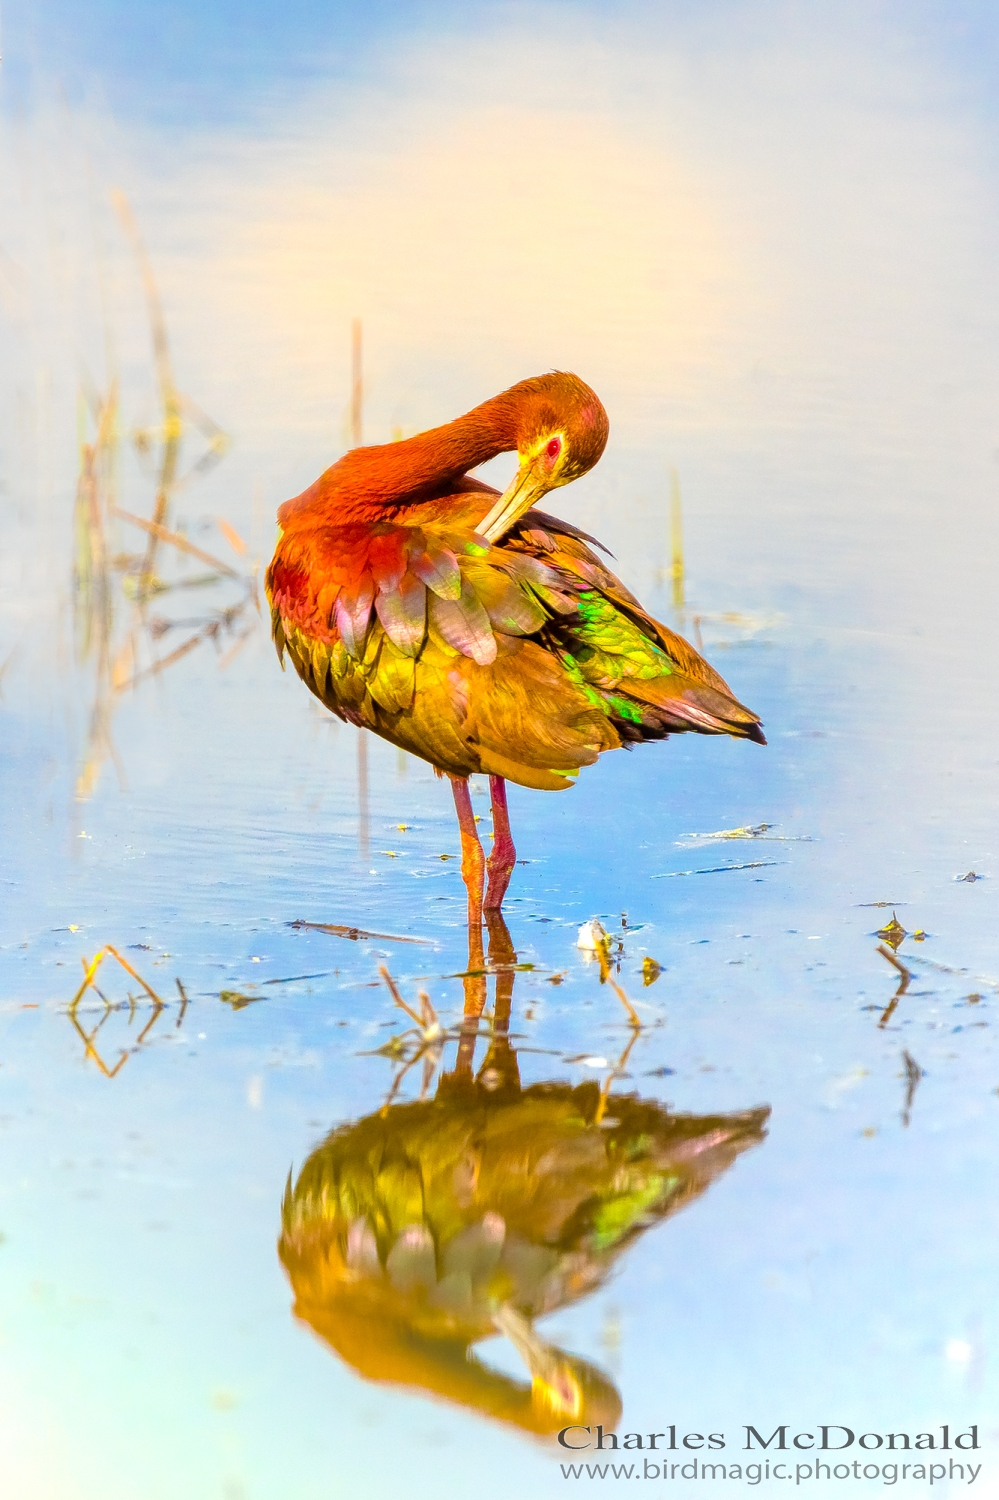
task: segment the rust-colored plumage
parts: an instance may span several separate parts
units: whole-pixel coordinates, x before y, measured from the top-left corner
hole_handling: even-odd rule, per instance
[[[352,450],[277,514],[283,532],[265,580],[279,657],[287,652],[306,685],[335,713],[428,761],[451,778],[462,833],[463,863],[472,921],[481,921],[484,863],[468,796],[467,777],[475,772],[491,776],[495,834],[485,906],[499,907],[513,867],[514,852],[506,812],[505,779],[536,789],[561,790],[603,751],[685,730],[764,741],[757,716],[736,701],[724,681],[687,642],[650,616],[592,549],[601,546],[576,528],[535,508],[536,500],[585,473],[601,456],[608,434],[607,414],[593,391],[573,374],[555,373],[522,382],[455,421],[402,442]],[[519,453],[519,473],[503,495],[469,476],[468,470],[510,449]]]

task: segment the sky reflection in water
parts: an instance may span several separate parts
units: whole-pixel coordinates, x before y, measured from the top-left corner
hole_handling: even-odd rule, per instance
[[[5,1494],[30,1496],[440,1494],[442,1465],[486,1495],[558,1493],[563,1482],[546,1451],[519,1437],[532,1367],[571,1403],[570,1376],[623,1408],[621,1430],[725,1431],[734,1454],[745,1421],[912,1431],[977,1420],[994,1453],[994,1299],[996,804],[996,167],[975,70],[944,34],[843,10],[834,21],[715,6],[699,28],[674,18],[530,9],[443,36],[434,20],[363,51],[364,66],[297,74],[279,51],[266,98],[169,120],[111,88],[118,119],[19,59],[0,117],[0,406],[2,814],[0,1320]],[[308,484],[345,444],[351,317],[365,319],[367,440],[441,422],[530,372],[575,367],[607,404],[613,436],[599,468],[558,497],[561,512],[607,541],[625,581],[670,622],[669,470],[680,481],[688,575],[680,623],[766,723],[769,748],[688,738],[605,759],[563,797],[512,791],[520,864],[505,912],[520,970],[489,977],[489,1013],[511,1001],[512,1050],[483,1035],[474,1068],[499,1073],[494,1091],[466,1081],[449,1041],[421,1106],[422,1056],[381,1111],[413,1042],[377,971],[386,963],[410,1002],[425,988],[445,1028],[458,1027],[469,981],[451,799],[425,766],[371,743],[366,835],[358,822],[357,743],[280,670],[252,603],[253,568],[269,555],[275,506]],[[370,1247],[355,1215],[283,1220],[334,1148],[461,1097],[580,1113],[583,1149],[558,1233],[487,1194],[476,1216],[455,1210],[454,1181],[428,1217],[441,1254],[432,1285],[419,1234],[371,1289],[381,1340],[324,1319]],[[211,452],[216,421],[232,445],[171,494],[169,522],[210,560],[158,547],[164,591],[139,629],[120,565],[84,619],[71,580],[80,442],[118,377],[121,445],[101,482],[126,512],[151,518],[163,459],[162,403],[136,255],[109,200],[111,186],[127,191],[161,290],[182,423],[179,477]],[[534,1277],[580,1276],[579,1295],[540,1290],[535,1327],[505,1339],[412,1337],[412,1306],[472,1307],[515,1255],[548,1245]],[[575,945],[579,924],[598,913],[619,944],[617,975],[648,1024],[617,1071],[631,1034],[614,993]],[[645,1120],[634,1180],[607,1190],[607,1151]],[[107,957],[72,1015],[81,963],[110,942],[165,1004]],[[149,535],[119,517],[107,528],[108,553],[143,557]],[[678,1168],[664,1137],[679,1120],[706,1148]],[[895,911],[908,986],[877,949]],[[470,1264],[448,1266],[441,1203]],[[164,670],[138,676],[198,635],[205,638]],[[558,49],[527,44],[561,16]]]

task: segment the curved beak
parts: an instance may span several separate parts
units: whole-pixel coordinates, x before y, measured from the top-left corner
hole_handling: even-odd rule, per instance
[[[551,487],[545,482],[545,476],[538,472],[541,467],[539,457],[521,464],[513,480],[477,528],[477,533],[492,543],[496,541]]]

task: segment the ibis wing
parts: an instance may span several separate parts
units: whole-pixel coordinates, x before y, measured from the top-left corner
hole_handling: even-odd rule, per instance
[[[675,666],[688,677],[732,697],[731,690],[718,672],[681,636],[653,617],[623,583],[590,548],[590,543],[605,550],[600,543],[569,523],[534,509],[522,517],[520,535],[513,538],[514,546],[525,533],[530,547],[543,540],[545,559],[598,591],[638,626],[639,630],[663,650]]]
[[[593,539],[558,519],[535,510],[527,512],[509,545],[541,554],[566,587],[577,590],[578,612],[574,618],[556,621],[549,630],[566,655],[567,669],[578,673],[582,682],[600,695],[624,740],[652,738],[685,730],[763,740],[758,716],[737,701],[722,677],[683,638],[652,617],[587,544]]]
[[[584,532],[533,510],[495,547],[474,531],[491,492],[478,488],[419,506],[403,520],[337,526],[290,523],[266,577],[279,653],[286,647],[307,684],[334,712],[374,729],[456,775],[481,769],[537,786],[557,786],[607,748],[683,730],[761,738],[757,717],[735,701],[723,680],[684,640],[653,619],[597,556]]]

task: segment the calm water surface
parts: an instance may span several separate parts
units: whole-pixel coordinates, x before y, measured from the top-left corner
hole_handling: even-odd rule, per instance
[[[724,1433],[726,1462],[740,1462],[745,1426],[980,1433],[978,1492],[999,1495],[995,1421],[999,706],[995,691],[999,469],[994,128],[967,58],[851,11],[830,31],[754,7],[703,33],[665,17],[581,23],[541,90],[523,42],[534,11],[440,39],[432,26],[367,55],[357,78],[319,67],[303,95],[278,57],[266,105],[219,121],[58,98],[38,62],[27,97],[6,95],[1,136],[0,557],[0,1030],[0,1360],[5,1495],[26,1500],[563,1494],[554,1430],[573,1420],[628,1432]],[[364,316],[367,441],[441,422],[528,373],[575,367],[605,398],[614,436],[597,471],[557,497],[559,511],[605,539],[627,584],[703,649],[766,724],[768,748],[688,737],[605,758],[563,796],[511,791],[519,864],[486,977],[470,974],[451,797],[428,767],[369,737],[367,752],[278,665],[255,601],[276,510],[345,447],[351,317]],[[150,519],[167,450],[137,253],[108,193],[126,189],[160,288],[183,435],[163,515],[208,561],[161,542],[153,563],[164,589],[138,608],[133,581],[148,535],[108,507]],[[611,934],[612,971],[645,1023],[638,1037],[577,933],[594,916]],[[422,1041],[378,974],[384,965],[412,1008],[426,992],[444,1030]],[[683,500],[684,597],[671,582],[670,496]],[[461,1010],[486,984],[489,1026],[459,1048]],[[494,1332],[489,1300],[501,1282],[522,1312]],[[74,1008],[82,966],[110,943],[135,974],[108,955]],[[471,233],[446,231],[460,194]],[[472,785],[488,833],[488,789]]]

